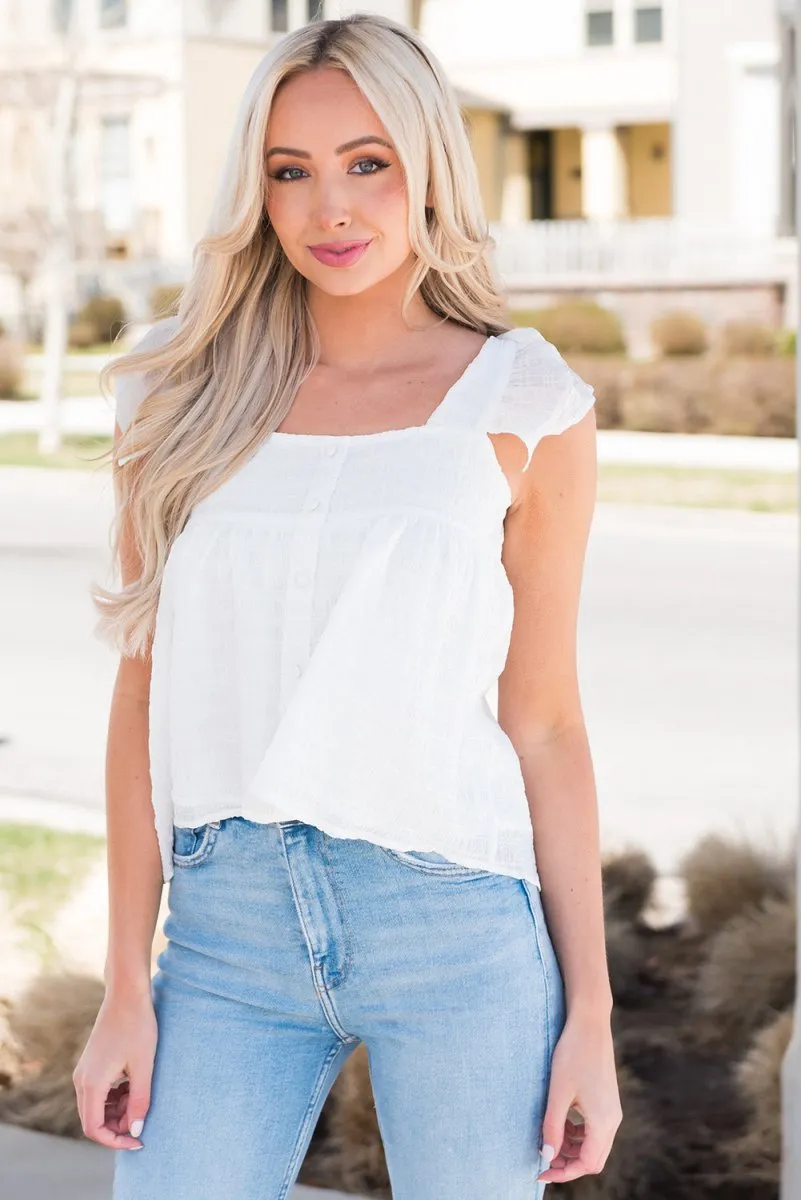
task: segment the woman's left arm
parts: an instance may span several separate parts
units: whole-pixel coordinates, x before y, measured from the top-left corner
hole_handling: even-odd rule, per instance
[[[596,785],[579,692],[577,666],[577,626],[583,568],[597,491],[596,421],[593,408],[574,425],[538,443],[506,519],[502,560],[514,592],[514,618],[507,661],[498,685],[498,720],[519,755],[531,815],[544,909],[565,984],[566,1024],[553,1056],[548,1107],[543,1126],[543,1140],[555,1147],[556,1159],[539,1178],[546,1182],[562,1182],[602,1170],[621,1119],[611,1028],[612,996],[606,956]],[[582,1151],[567,1140],[574,1129],[566,1116],[571,1104],[579,1108],[584,1119]]]

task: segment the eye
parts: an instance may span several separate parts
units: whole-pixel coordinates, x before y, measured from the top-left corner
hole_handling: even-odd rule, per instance
[[[353,165],[355,167],[370,164],[377,169],[365,171],[361,170],[355,174],[364,175],[371,175],[376,174],[390,166],[388,162],[378,158],[369,157],[357,160]],[[289,177],[286,176],[286,172],[295,171],[299,171],[304,174],[303,169],[296,166],[288,166],[270,174],[270,178],[274,179],[279,182],[291,182],[299,176]]]
[[[285,167],[274,173],[270,173],[270,178],[274,179],[280,182],[286,182],[291,181],[284,178],[284,173],[288,171],[299,171],[303,169],[296,167]]]
[[[361,159],[353,166],[358,166],[364,163],[370,163],[377,167],[377,171],[370,171],[366,172],[360,171],[359,174],[376,174],[381,170],[387,168],[390,164],[383,160],[376,158],[364,158],[366,159]]]

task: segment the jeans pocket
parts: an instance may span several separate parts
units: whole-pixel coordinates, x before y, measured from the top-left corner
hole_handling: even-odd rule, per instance
[[[483,877],[493,874],[490,870],[486,868],[468,866],[449,859],[437,851],[422,851],[414,850],[402,851],[387,847],[379,847],[384,853],[398,863],[424,873],[450,877]]]
[[[173,843],[172,856],[173,864],[178,867],[195,867],[207,861],[214,850],[221,825],[221,821],[212,821],[193,827],[173,826]]]

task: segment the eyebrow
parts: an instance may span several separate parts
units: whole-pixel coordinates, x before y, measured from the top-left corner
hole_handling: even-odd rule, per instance
[[[381,144],[392,150],[392,144],[384,138],[374,135],[364,135],[336,147],[335,152],[338,156],[363,144]],[[265,158],[269,158],[274,155],[285,154],[300,158],[309,159],[313,157],[308,152],[294,148],[278,146],[267,151]]]

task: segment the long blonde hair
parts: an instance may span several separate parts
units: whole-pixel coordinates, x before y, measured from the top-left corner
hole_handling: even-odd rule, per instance
[[[139,372],[147,381],[135,415],[117,446],[114,470],[117,510],[111,533],[112,555],[117,558],[126,513],[142,566],[140,577],[116,593],[94,584],[91,598],[101,615],[94,633],[128,657],[150,653],[162,578],[169,551],[195,505],[242,466],[286,414],[297,390],[317,362],[319,342],[306,305],[305,280],[286,257],[266,214],[265,138],[272,103],[278,86],[292,75],[324,65],[347,71],[389,132],[403,168],[408,197],[410,244],[416,259],[403,300],[403,316],[418,289],[428,308],[438,315],[489,336],[509,330],[506,303],[488,257],[495,243],[487,231],[475,165],[458,99],[439,62],[413,30],[376,14],[355,14],[342,19],[315,21],[285,36],[259,63],[244,93],[205,234],[195,248],[191,278],[184,289],[171,336],[117,358],[100,373],[103,389],[118,373]],[[429,184],[433,206],[425,208]]]

